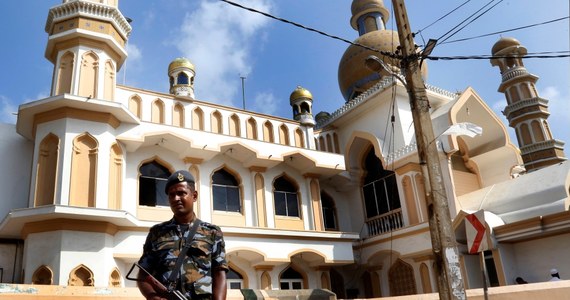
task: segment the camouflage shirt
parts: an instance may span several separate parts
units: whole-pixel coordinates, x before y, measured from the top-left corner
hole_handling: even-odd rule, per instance
[[[221,269],[225,271],[229,270],[225,255],[225,245],[221,229],[215,225],[201,221],[191,242],[191,246],[187,252],[186,257],[183,261],[178,279],[177,288],[191,298],[192,289],[196,295],[207,295],[212,293],[212,280],[211,271]],[[175,266],[179,254],[189,233],[189,226],[177,224],[174,219],[153,226],[150,230],[143,248],[143,253],[138,263],[167,287],[168,279]]]

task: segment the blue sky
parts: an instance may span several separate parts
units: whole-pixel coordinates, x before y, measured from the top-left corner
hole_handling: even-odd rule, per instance
[[[196,67],[195,91],[198,99],[242,108],[241,76],[245,76],[246,109],[287,118],[293,117],[288,97],[298,84],[311,91],[314,97],[313,110],[315,114],[321,111],[333,112],[345,103],[338,88],[337,73],[339,61],[348,45],[344,43],[213,0],[119,0],[119,7],[124,15],[132,19],[133,30],[128,43],[129,59],[118,75],[118,83],[161,92],[168,92],[167,66],[175,57],[188,57]],[[2,64],[0,71],[0,121],[14,124],[17,105],[49,96],[53,66],[44,56],[47,37],[44,28],[49,8],[62,2],[55,0],[3,1],[3,11],[7,12],[0,21],[5,41],[0,49]],[[349,24],[351,0],[235,0],[241,3],[349,40],[359,37]],[[543,2],[527,0],[503,0],[487,13],[467,26],[449,40],[465,38],[567,17],[570,13],[569,0],[551,0]],[[428,61],[429,71],[428,83],[450,91],[461,91],[470,86],[505,120],[500,112],[506,104],[503,94],[496,92],[501,80],[498,68],[491,66],[488,60]],[[540,77],[537,86],[540,96],[549,100],[551,114],[549,121],[555,137],[566,142],[566,153],[570,155],[570,58],[527,59],[524,64],[530,72]],[[554,23],[462,42],[437,45],[432,56],[490,55],[493,44],[502,36],[516,37],[532,53],[550,51],[568,51],[570,47],[569,21],[565,20]],[[408,0],[406,3],[412,30],[418,32],[465,1],[432,1]],[[415,40],[422,45],[422,39],[438,38],[488,2],[488,0],[472,0],[446,18],[425,29]],[[387,23],[388,29],[395,29],[395,21],[391,17]],[[384,3],[391,10],[390,0]]]

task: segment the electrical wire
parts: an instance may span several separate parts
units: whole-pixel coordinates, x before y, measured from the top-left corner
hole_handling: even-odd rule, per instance
[[[416,32],[415,34],[419,34],[433,25],[442,20],[466,4],[472,0],[467,0],[451,11],[439,18],[435,21],[421,29]]]
[[[401,56],[394,53],[383,51],[361,44],[352,42],[343,38],[312,28],[303,25],[298,23],[281,18],[272,15],[252,8],[246,7],[240,4],[227,0],[219,0],[221,1],[239,8],[263,15],[270,18],[310,31],[314,32],[327,37],[334,39],[378,53],[385,56],[398,59],[402,59]],[[514,56],[472,55],[470,56],[426,56],[421,58],[432,60],[477,60],[499,58],[510,58]],[[544,59],[551,58],[561,58],[570,57],[570,54],[550,55],[538,55],[530,53],[524,56],[525,59],[530,58],[540,58]],[[517,28],[511,30],[517,30],[540,25],[550,23],[569,18],[569,17],[565,17],[559,19]],[[462,22],[442,36],[442,37],[448,34],[454,30],[460,25],[470,19],[468,18]],[[492,0],[485,5],[470,17],[474,15],[496,0]],[[537,54],[552,53],[570,53],[570,51],[560,51],[558,52],[547,52],[539,53]],[[478,16],[479,17],[498,4],[498,3]],[[455,34],[465,27],[465,26],[454,33]],[[437,44],[445,43],[444,41]],[[453,40],[446,43],[454,42]],[[503,1],[504,0],[500,0],[499,3]],[[452,35],[446,38],[446,39],[452,36]]]
[[[570,16],[565,16],[567,17],[564,17],[548,21],[533,24],[514,28],[495,32],[481,35],[449,41],[443,42],[438,42],[438,45],[447,44],[475,39],[479,38],[498,34],[515,31],[529,28],[547,24],[556,22],[564,20],[570,18]]]
[[[436,40],[440,41],[442,43],[444,42],[462,30],[467,26],[488,12],[502,2],[504,0],[500,0],[495,4],[470,20],[469,19],[473,17],[476,13],[478,13],[484,8],[496,0],[492,0],[476,12],[463,21],[445,34],[441,37]],[[468,22],[457,30],[455,29],[464,22]],[[450,33],[451,31],[455,31],[454,32],[445,38],[442,37]]]
[[[242,5],[228,0],[219,0],[221,1],[239,8],[247,10],[285,23],[293,25],[300,28],[320,34],[333,39],[339,40],[343,42],[369,50],[380,54],[386,56],[393,58],[402,58],[393,53],[383,51],[358,43],[352,42],[344,38],[329,34],[320,30],[305,26],[301,24],[285,19],[275,16],[265,12],[261,11],[248,7]]]
[[[523,57],[524,59],[539,58],[543,59],[554,58],[563,58],[570,57],[570,51],[559,51],[553,53],[566,53],[568,54],[550,55],[533,54],[521,56],[509,55],[498,56],[488,55],[461,56],[427,56],[424,58],[431,60],[484,60],[500,58],[519,58]],[[543,53],[549,53],[548,51]]]

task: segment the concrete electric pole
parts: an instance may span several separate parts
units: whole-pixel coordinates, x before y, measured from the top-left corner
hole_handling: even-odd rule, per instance
[[[406,83],[409,94],[420,164],[425,165],[427,172],[423,178],[428,178],[429,184],[426,184],[426,198],[428,202],[429,221],[432,247],[435,258],[436,268],[438,272],[438,283],[440,299],[466,299],[465,291],[460,268],[459,255],[451,220],[447,196],[442,176],[441,167],[430,114],[428,100],[423,79],[420,72],[420,56],[417,52],[407,15],[404,0],[392,0],[393,8],[398,31],[402,56],[401,67],[405,73]]]

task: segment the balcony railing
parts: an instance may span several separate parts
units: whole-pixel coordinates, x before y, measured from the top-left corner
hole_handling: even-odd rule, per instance
[[[366,222],[368,231],[368,236],[370,237],[386,233],[404,227],[401,209],[397,209],[389,212],[385,214],[377,216],[371,219]]]

